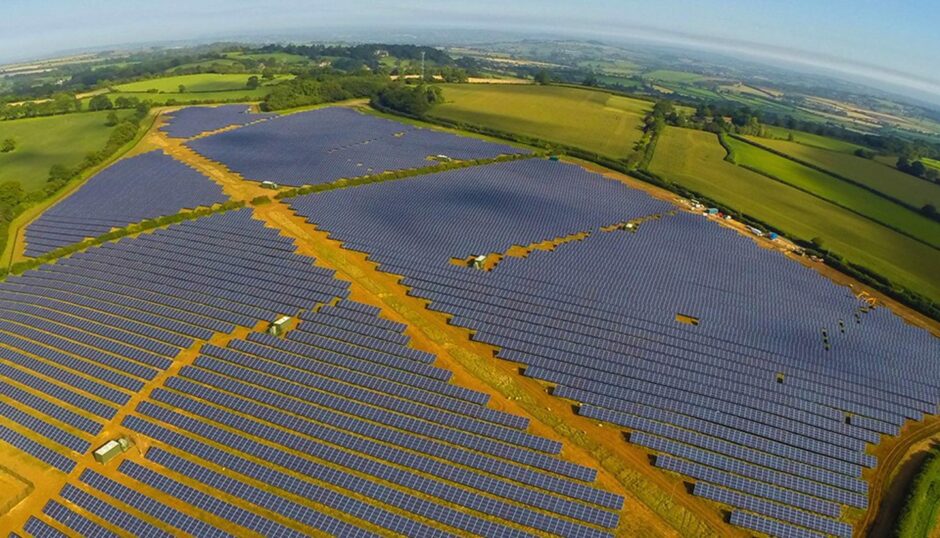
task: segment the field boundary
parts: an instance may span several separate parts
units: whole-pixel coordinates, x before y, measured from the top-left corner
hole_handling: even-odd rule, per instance
[[[723,135],[719,135],[719,140],[722,146],[728,153],[726,160],[730,163],[778,182],[799,191],[824,201],[861,217],[909,238],[933,249],[940,251],[940,245],[935,245],[923,239],[912,235],[906,231],[860,212],[837,201],[822,196],[802,187],[796,186],[772,174],[750,165],[740,163],[735,160],[728,160],[727,157],[731,157],[735,154],[723,141]],[[838,179],[839,178],[831,174],[820,169],[819,171]],[[753,146],[763,150],[764,148],[756,144],[752,144]],[[740,140],[738,136],[734,135],[729,135],[736,140]],[[792,159],[787,159],[802,165],[799,161]],[[750,143],[744,139],[740,141]],[[919,212],[915,212],[922,217]],[[908,205],[904,207],[909,209]]]
[[[920,215],[920,209],[903,201],[857,181],[812,163],[808,162],[786,153],[764,145],[736,134],[728,134],[733,138],[741,142],[746,143],[758,148],[830,176],[837,179],[851,184],[903,207]],[[815,148],[825,151],[833,151],[823,148]],[[879,162],[881,166],[887,166]]]

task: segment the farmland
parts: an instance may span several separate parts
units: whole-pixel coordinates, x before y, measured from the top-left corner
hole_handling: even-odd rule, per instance
[[[432,110],[432,117],[507,132],[580,148],[614,158],[624,158],[632,152],[634,145],[641,137],[642,118],[651,108],[651,103],[597,91],[563,87],[495,85],[443,85],[445,102]]]
[[[214,93],[245,89],[249,77],[256,76],[260,78],[261,74],[226,74],[205,73],[199,74],[170,76],[117,85],[115,89],[119,92],[126,93],[144,93],[148,92],[169,93],[179,93],[179,87],[184,85],[187,93]],[[290,78],[289,76],[281,76],[272,81],[264,82],[265,85],[271,85]]]
[[[940,223],[931,220],[916,212],[869,191],[827,174],[741,141],[730,138],[725,141],[733,152],[737,164],[747,167],[804,191],[876,221],[935,247],[940,246]],[[934,187],[922,181],[928,189]],[[910,178],[911,181],[920,181],[915,178]],[[881,166],[872,162],[872,166]]]
[[[771,140],[759,138],[752,138],[755,142],[805,162],[847,178],[916,208],[929,204],[940,205],[940,186],[931,183],[902,172],[876,161],[801,143],[790,142],[783,140]]]
[[[762,139],[772,139],[786,141],[792,136],[792,141],[797,143],[816,148],[846,153],[852,153],[859,149],[863,149],[862,146],[834,138],[796,130],[775,126],[765,126],[766,136]]]
[[[18,145],[12,153],[0,153],[0,183],[8,181],[19,181],[28,192],[40,189],[45,185],[50,167],[56,163],[71,167],[77,165],[88,153],[102,150],[113,128],[105,125],[108,112],[80,113],[0,122],[0,140],[13,138]]]
[[[940,288],[934,276],[934,269],[940,261],[940,254],[934,249],[839,207],[782,183],[725,161],[725,152],[715,135],[698,131],[669,127],[659,141],[650,168],[655,173],[669,180],[762,221],[793,237],[809,240],[820,236],[825,247],[853,262],[879,272],[892,281],[937,300],[940,296]]]

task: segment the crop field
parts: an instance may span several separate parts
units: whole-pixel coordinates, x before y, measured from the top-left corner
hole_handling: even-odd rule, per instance
[[[940,255],[937,250],[809,194],[799,191],[780,182],[724,161],[725,153],[715,135],[698,131],[669,127],[659,141],[650,168],[656,174],[769,224],[794,237],[809,240],[818,237],[823,239],[825,247],[849,260],[879,272],[891,280],[937,300],[940,296],[940,285],[934,275],[936,265],[940,262]]]
[[[696,74],[682,71],[660,70],[655,70],[643,74],[643,77],[647,79],[663,82],[684,83],[689,83],[704,80],[703,76]]]
[[[734,153],[737,164],[745,166],[862,215],[935,247],[940,247],[940,223],[933,221],[914,211],[852,184],[749,144],[729,137],[727,143]],[[925,183],[926,188],[935,187]],[[913,181],[920,181],[915,178],[909,178]]]
[[[781,140],[771,140],[760,138],[752,138],[755,142],[854,181],[917,208],[929,203],[940,207],[940,186],[902,172],[876,161],[842,153]]]
[[[642,135],[641,127],[643,116],[651,109],[651,103],[596,91],[573,88],[543,86],[443,85],[445,103],[433,108],[432,115],[446,120],[494,129],[576,147],[614,158],[623,158],[629,155]]]
[[[155,151],[120,160],[34,222],[59,239],[86,224],[109,226],[227,198],[246,204],[154,228],[19,270],[0,281],[0,483],[0,529],[30,536],[312,536],[507,536],[511,537],[740,536],[753,531],[771,535],[852,537],[858,513],[869,509],[868,475],[878,462],[870,447],[935,410],[940,397],[940,341],[880,306],[873,309],[842,286],[719,223],[682,209],[668,196],[648,192],[574,164],[529,156],[504,162],[485,161],[360,184],[337,182],[316,193],[273,192],[250,180],[256,175],[287,181],[300,172],[402,156],[374,169],[398,170],[432,151],[500,153],[507,147],[334,107],[260,120],[195,139],[175,137],[214,130],[240,112],[234,108],[185,110],[144,138]],[[811,213],[822,200],[726,162],[715,135],[669,128],[658,145],[654,167],[678,181],[701,176],[701,163],[745,183],[725,187],[743,197],[787,191]],[[487,271],[454,262],[487,255]],[[254,158],[236,162],[231,156],[256,150]],[[685,163],[677,152],[683,145],[695,158]],[[908,249],[901,235],[885,244]],[[113,440],[113,452],[92,454]]]
[[[56,163],[69,167],[79,164],[87,153],[98,151],[104,147],[113,128],[105,125],[108,112],[90,112],[0,122],[0,140],[14,138],[17,148],[11,153],[0,153],[0,183],[18,180],[26,191],[40,190],[46,183],[50,167]]]
[[[192,103],[233,102],[245,102],[260,101],[270,93],[270,87],[263,86],[252,90],[246,89],[211,92],[160,93],[111,92],[106,95],[113,100],[121,97],[136,98],[157,105],[169,103],[184,104]]]
[[[767,136],[759,139],[770,141],[767,139],[787,141],[792,134],[793,142],[808,146],[828,150],[846,153],[852,153],[859,149],[864,149],[862,146],[845,141],[829,137],[801,131],[775,126],[764,126]]]
[[[144,93],[152,91],[164,93],[179,93],[179,86],[184,85],[187,93],[219,92],[246,89],[247,80],[252,74],[232,74],[200,73],[202,74],[179,75],[146,80],[119,85],[114,88],[119,92],[136,93]],[[292,75],[279,75],[274,81],[261,81],[265,85],[272,85],[290,79]],[[253,76],[261,77],[260,73]]]

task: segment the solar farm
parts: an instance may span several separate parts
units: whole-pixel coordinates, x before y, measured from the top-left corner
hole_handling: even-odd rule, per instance
[[[879,468],[878,448],[935,417],[940,396],[940,340],[859,294],[728,226],[614,178],[519,147],[398,122],[349,108],[331,107],[285,115],[253,114],[243,105],[183,108],[166,113],[150,135],[164,147],[123,159],[102,171],[27,226],[24,255],[31,258],[144,220],[273,194],[261,181],[289,186],[328,185],[332,188],[219,212],[89,247],[0,281],[0,485],[0,529],[16,536],[539,536],[591,537],[690,534],[668,519],[670,511],[699,521],[702,536],[852,537],[860,515],[872,509],[871,477]],[[351,186],[341,181],[408,169],[427,173]],[[642,488],[659,488],[672,504],[656,506]],[[435,170],[443,162],[467,163],[459,169]],[[508,162],[486,162],[504,155],[521,157]]]

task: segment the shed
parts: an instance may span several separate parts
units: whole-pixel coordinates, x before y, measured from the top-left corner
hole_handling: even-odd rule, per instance
[[[112,439],[94,451],[93,456],[96,461],[103,464],[107,463],[119,455],[122,454],[128,450],[130,446],[130,443],[124,436],[117,439]]]
[[[282,316],[270,324],[267,330],[268,333],[274,336],[279,336],[285,333],[287,326],[291,320],[291,316]]]
[[[473,268],[482,270],[487,259],[487,255],[480,255],[473,257],[471,261],[471,265]]]

